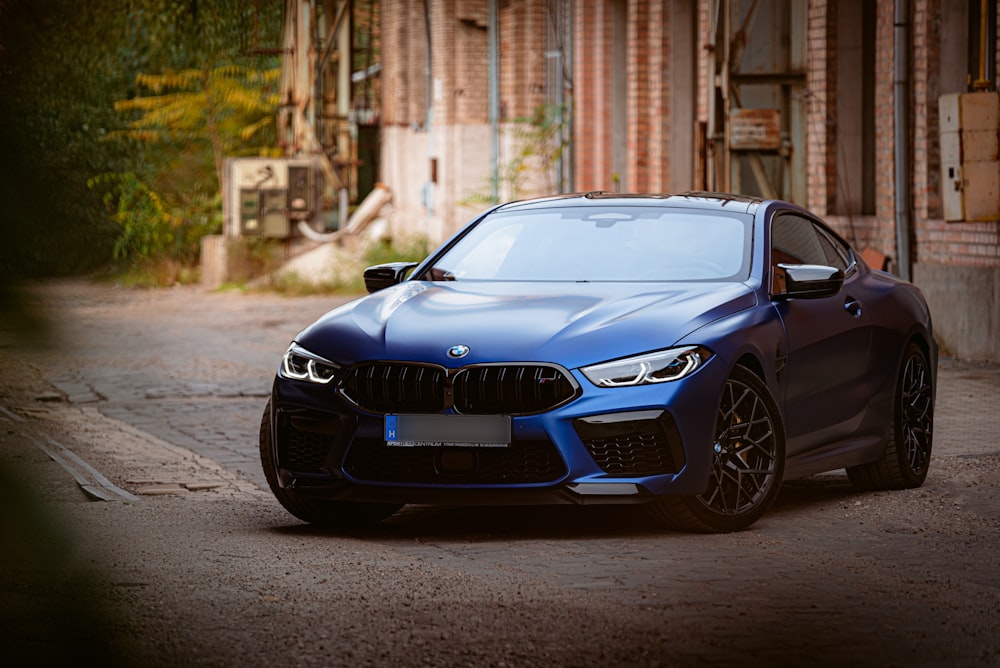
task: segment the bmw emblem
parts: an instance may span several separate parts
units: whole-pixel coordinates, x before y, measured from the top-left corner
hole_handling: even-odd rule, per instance
[[[456,345],[451,347],[448,352],[449,357],[457,359],[466,356],[470,351],[469,346],[465,345]]]

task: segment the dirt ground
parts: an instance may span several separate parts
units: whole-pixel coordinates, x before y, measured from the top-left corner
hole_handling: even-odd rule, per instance
[[[841,471],[785,484],[775,508],[752,529],[737,534],[708,536],[661,532],[629,508],[407,508],[378,528],[339,534],[303,525],[283,511],[261,484],[253,435],[274,365],[292,334],[336,302],[334,298],[203,292],[193,288],[145,292],[72,282],[42,286],[32,299],[54,317],[47,346],[26,345],[40,335],[22,320],[5,319],[0,335],[0,661],[8,665],[263,666],[278,663],[308,666],[717,666],[732,665],[997,666],[1000,658],[1000,367],[950,359],[941,360],[933,467],[924,487],[900,492],[857,493]]]

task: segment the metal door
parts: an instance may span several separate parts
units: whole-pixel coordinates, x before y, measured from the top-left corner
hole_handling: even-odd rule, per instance
[[[806,0],[713,0],[711,16],[711,44],[715,57],[709,104],[709,120],[706,162],[709,187],[716,190],[790,200],[806,204],[805,126],[806,122]]]

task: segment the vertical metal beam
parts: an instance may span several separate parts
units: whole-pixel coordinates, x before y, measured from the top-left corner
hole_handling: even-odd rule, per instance
[[[565,145],[564,126],[564,49],[562,45],[564,29],[563,24],[563,0],[548,0],[546,4],[547,14],[546,37],[546,49],[544,53],[546,60],[546,101],[552,105],[557,132],[554,138],[558,145],[554,167],[555,191],[560,193],[564,192],[564,161],[561,148]]]
[[[338,0],[337,15],[335,28],[338,59],[336,77],[336,97],[335,102],[337,154],[347,174],[345,187],[340,189],[338,194],[340,202],[341,220],[346,222],[347,214],[348,200],[357,198],[357,166],[355,146],[351,132],[349,115],[351,107],[352,87],[351,77],[353,46],[353,0]]]
[[[573,37],[575,33],[574,24],[574,2],[567,0],[566,5],[566,24],[563,34],[564,61],[563,62],[564,74],[568,80],[570,93],[570,106],[568,110],[568,118],[563,136],[564,156],[565,192],[575,192],[575,168],[574,133],[573,129],[574,125],[575,111],[573,107],[574,97],[573,83],[574,79],[574,44]]]
[[[630,103],[629,98],[628,71],[629,46],[628,33],[628,3],[614,3],[611,8],[612,14],[612,60],[611,75],[613,104],[611,106],[611,137],[612,185],[615,192],[629,189],[628,159],[628,115]]]
[[[894,17],[894,125],[895,153],[894,157],[895,173],[895,224],[897,252],[897,263],[899,276],[905,280],[910,280],[911,229],[910,214],[910,164],[908,74],[909,28],[909,0],[895,0]]]
[[[705,165],[706,177],[704,186],[706,190],[718,190],[718,165],[717,161],[718,151],[717,137],[718,131],[718,116],[716,91],[718,71],[718,26],[721,0],[714,0],[710,6],[708,40],[706,46],[711,58],[709,80],[706,87],[707,99],[707,120],[705,150]]]
[[[672,130],[669,141],[668,178],[663,185],[668,192],[682,192],[694,189],[697,180],[694,176],[695,167],[697,107],[695,91],[697,87],[697,2],[690,0],[675,0],[671,3],[669,32],[671,59],[669,66],[669,87],[671,99],[669,124]]]
[[[339,167],[326,155],[317,129],[322,110],[317,106],[322,104],[321,91],[319,86],[320,74],[317,66],[320,55],[317,51],[315,0],[286,0],[283,33],[283,46],[281,90],[283,108],[279,125],[283,133],[282,139],[287,143],[285,151],[287,157],[307,155],[317,157],[329,185],[334,188],[342,188],[345,182]]]

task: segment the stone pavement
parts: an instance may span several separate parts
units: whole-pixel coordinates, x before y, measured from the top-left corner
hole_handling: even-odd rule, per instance
[[[47,286],[45,303],[59,326],[52,347],[38,351],[33,359],[56,394],[46,398],[75,406],[89,406],[108,418],[119,421],[214,462],[265,489],[266,485],[257,454],[257,432],[276,366],[292,337],[306,324],[347,298],[316,296],[291,299],[273,294],[243,294],[205,293],[189,288],[158,291],[116,291],[100,286],[72,282]]]
[[[206,294],[186,288],[152,292],[130,291],[109,292],[106,287],[67,282],[46,292],[50,308],[61,313],[61,341],[69,344],[34,358],[57,393],[53,398],[77,406],[91,406],[109,418],[116,419],[214,462],[266,489],[257,454],[259,422],[278,360],[293,335],[316,317],[348,298],[319,296],[289,298],[272,294]],[[1000,366],[945,358],[940,359],[935,430],[935,455],[958,456],[1000,454]]]
[[[943,357],[939,362],[939,376],[935,418],[935,449],[938,454],[961,456],[984,454],[1000,454],[1000,365],[957,360]]]
[[[211,460],[267,489],[257,454],[259,421],[268,397],[269,383],[260,377],[213,382],[182,381],[156,384],[139,392],[132,388],[136,380],[149,381],[148,374],[139,374],[132,379],[112,374],[95,373],[86,379],[59,373],[46,378],[72,405],[91,405],[107,417],[115,419]],[[942,357],[940,361],[935,420],[935,455],[957,456],[1000,455],[1000,366]],[[278,348],[274,356],[280,356],[284,348]]]
[[[136,591],[133,612],[144,627],[176,640],[175,652],[200,647],[204,665],[271,665],[274,647],[292,647],[303,665],[386,665],[476,665],[627,665],[996,666],[1000,658],[1000,367],[948,359],[940,363],[934,457],[926,485],[898,492],[857,492],[841,471],[785,484],[773,509],[752,529],[738,534],[699,536],[657,531],[628,508],[407,508],[379,527],[345,536],[303,526],[281,510],[265,491],[256,455],[258,422],[277,361],[294,332],[337,302],[329,298],[202,294],[184,290],[120,295],[73,284],[54,288],[61,316],[60,346],[27,354],[32,367],[2,367],[33,386],[33,394],[0,392],[0,438],[40,430],[77,449],[115,481],[150,498],[136,504],[78,504],[73,507],[98,542],[121,544],[111,572],[115,582],[163,582]],[[336,644],[322,634],[336,628]]]

